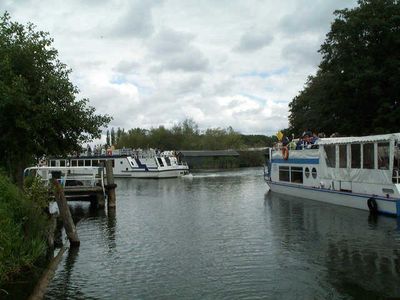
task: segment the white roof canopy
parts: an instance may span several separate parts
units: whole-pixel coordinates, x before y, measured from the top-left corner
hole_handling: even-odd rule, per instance
[[[400,133],[391,133],[393,134],[375,135],[371,136],[353,137],[347,137],[327,138],[319,139],[317,143],[321,145],[330,144],[340,144],[359,143],[376,142],[380,142],[394,140],[400,141]]]

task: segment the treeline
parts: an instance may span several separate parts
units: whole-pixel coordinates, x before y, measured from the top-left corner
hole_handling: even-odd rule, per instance
[[[241,149],[263,147],[271,146],[276,140],[275,136],[270,137],[262,135],[244,135],[237,132],[231,127],[225,128],[211,128],[201,131],[196,123],[192,119],[187,119],[181,123],[174,126],[170,129],[160,126],[157,128],[146,129],[138,128],[131,129],[127,131],[119,128],[116,131],[113,127],[111,131],[107,131],[107,145],[114,145],[118,148],[156,148],[164,150],[213,150],[236,149]]]
[[[398,132],[400,120],[400,14],[400,2],[395,0],[360,0],[355,8],[335,11],[335,19],[325,41],[319,51],[322,55],[322,60],[315,76],[310,76],[303,90],[290,103],[289,132],[298,134],[309,128],[317,132],[324,132],[329,135],[336,132],[342,135],[366,135],[376,133]]]

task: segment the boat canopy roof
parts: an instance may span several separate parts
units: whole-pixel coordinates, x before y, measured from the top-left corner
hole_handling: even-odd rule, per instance
[[[345,137],[327,138],[319,139],[318,142],[319,145],[336,144],[345,144],[358,143],[375,142],[388,141],[393,140],[400,141],[400,133],[391,133],[393,134],[375,135],[370,136],[354,137]]]

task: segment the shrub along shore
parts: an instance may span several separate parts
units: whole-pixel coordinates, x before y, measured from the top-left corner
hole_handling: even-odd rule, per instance
[[[32,181],[29,188],[23,191],[13,184],[8,177],[0,174],[0,298],[2,298],[2,293],[7,293],[1,287],[11,279],[22,271],[31,269],[37,261],[45,256],[47,251],[46,234],[49,222],[45,210],[47,198],[46,192],[38,181]]]

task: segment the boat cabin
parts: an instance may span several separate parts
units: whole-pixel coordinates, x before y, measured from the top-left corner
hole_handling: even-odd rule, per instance
[[[314,149],[292,150],[270,149],[270,158],[266,175],[272,181],[323,189],[389,197],[399,197],[400,181],[399,173],[400,167],[400,134],[381,135],[360,137],[326,138],[318,140],[317,145]],[[284,152],[288,150],[288,155]]]

